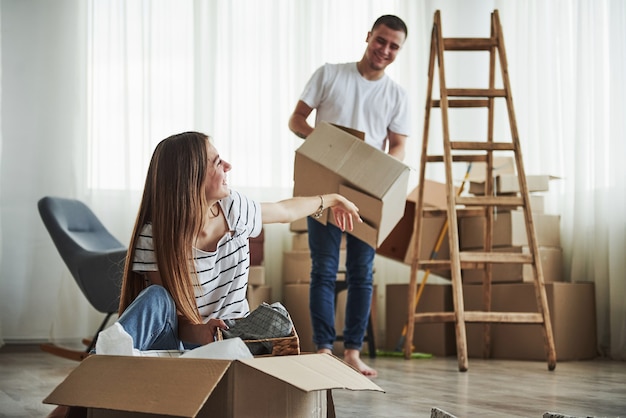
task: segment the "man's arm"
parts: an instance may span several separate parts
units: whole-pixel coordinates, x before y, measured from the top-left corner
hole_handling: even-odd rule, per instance
[[[399,134],[393,132],[388,130],[388,154],[392,156],[401,161],[403,161],[405,157],[405,146],[408,136]]]
[[[309,125],[307,121],[308,116],[310,115],[313,109],[301,100],[299,100],[289,120],[289,127],[291,131],[302,139],[306,139],[310,134],[314,128]]]

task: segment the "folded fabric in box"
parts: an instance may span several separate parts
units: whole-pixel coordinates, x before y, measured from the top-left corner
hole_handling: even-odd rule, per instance
[[[293,323],[287,311],[282,304],[277,302],[270,305],[264,302],[246,317],[234,320],[224,320],[230,329],[223,330],[222,334],[225,339],[238,337],[245,341],[252,354],[257,355],[272,353],[272,346],[271,342],[263,341],[246,341],[247,340],[261,340],[273,338],[280,338],[290,336],[293,329]]]

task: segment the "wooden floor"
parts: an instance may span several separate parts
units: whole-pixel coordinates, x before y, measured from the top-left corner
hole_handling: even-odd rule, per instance
[[[574,417],[626,417],[626,362],[613,362],[602,360],[557,363],[555,371],[549,371],[545,362],[487,360],[470,359],[468,372],[458,372],[456,357],[405,360],[401,358],[380,357],[367,361],[378,370],[379,374],[375,381],[386,393],[333,390],[337,417],[430,417],[434,407],[456,417],[541,417],[548,411]],[[78,363],[41,352],[36,345],[6,345],[0,349],[0,417],[45,417],[54,407],[42,404],[42,400]]]

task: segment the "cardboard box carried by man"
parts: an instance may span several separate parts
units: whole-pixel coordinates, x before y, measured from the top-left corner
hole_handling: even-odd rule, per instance
[[[363,141],[362,133],[322,121],[296,151],[294,171],[294,196],[314,195],[337,192],[343,195],[358,206],[363,223],[355,223],[354,228],[349,233],[377,248],[389,234],[403,215],[410,168],[395,158]],[[327,212],[317,221],[334,223],[333,217]]]

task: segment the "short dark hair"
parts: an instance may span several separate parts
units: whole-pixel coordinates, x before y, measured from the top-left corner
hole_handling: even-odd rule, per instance
[[[372,27],[371,31],[374,31],[379,25],[384,25],[388,27],[393,30],[399,31],[403,31],[405,33],[405,37],[408,36],[408,30],[406,25],[404,21],[398,17],[394,15],[383,15],[376,20]]]

